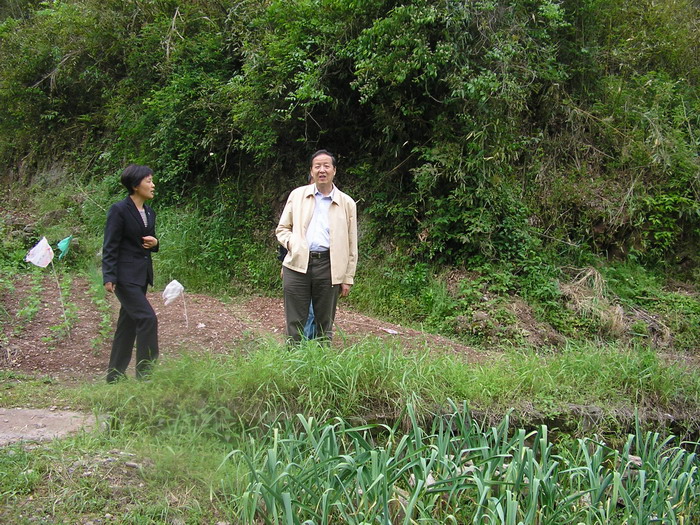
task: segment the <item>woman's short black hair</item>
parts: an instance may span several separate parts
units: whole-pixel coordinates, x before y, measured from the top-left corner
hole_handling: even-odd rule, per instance
[[[153,170],[149,167],[144,165],[130,164],[121,172],[121,183],[125,186],[131,196],[134,192],[134,188],[138,186],[144,178],[153,175]]]
[[[311,167],[315,158],[320,155],[327,155],[331,157],[333,166],[335,169],[336,165],[336,160],[335,155],[328,151],[329,150],[322,149],[318,150],[311,155],[309,163]]]

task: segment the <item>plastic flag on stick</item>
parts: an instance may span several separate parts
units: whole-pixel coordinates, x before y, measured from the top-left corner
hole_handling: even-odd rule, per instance
[[[57,246],[60,251],[59,258],[59,260],[63,259],[64,256],[68,253],[70,246],[71,241],[73,237],[71,234],[69,237],[65,238],[58,243]]]
[[[41,237],[43,238],[30,250],[24,260],[33,264],[39,267],[46,268],[52,261],[54,256],[54,252],[45,237]]]
[[[172,280],[166,287],[163,292],[163,297],[166,306],[168,305],[184,292],[184,287],[176,280]]]
[[[70,324],[68,320],[65,305],[63,299],[63,295],[57,273],[53,264],[54,252],[45,237],[41,237],[43,238],[30,250],[24,260],[33,264],[39,267],[44,268],[51,264],[58,289],[60,302],[62,307],[64,320],[67,332],[68,338],[71,339],[70,328]],[[70,243],[70,238],[68,238],[68,244]],[[66,239],[60,242],[63,243]]]
[[[186,327],[189,327],[188,318],[185,297],[183,285],[176,280],[172,280],[166,287],[163,292],[163,297],[166,306],[173,302],[176,298],[182,295],[183,299],[184,311],[186,322]]]

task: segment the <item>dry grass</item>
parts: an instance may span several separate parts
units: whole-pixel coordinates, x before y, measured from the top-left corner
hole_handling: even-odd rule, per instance
[[[615,303],[608,298],[610,294],[603,276],[594,267],[588,267],[583,269],[579,269],[571,281],[566,283],[560,283],[560,288],[567,301],[567,307],[581,316],[596,321],[599,327],[600,335],[619,337],[627,333],[629,329],[624,310],[621,305]]]

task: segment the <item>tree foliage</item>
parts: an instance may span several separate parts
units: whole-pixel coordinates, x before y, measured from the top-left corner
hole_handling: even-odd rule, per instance
[[[98,177],[115,172],[128,161],[148,162],[157,170],[163,202],[182,202],[194,187],[209,195],[211,212],[235,215],[238,205],[274,222],[276,196],[304,179],[306,155],[321,146],[338,152],[341,163],[338,183],[359,199],[368,240],[386,241],[405,254],[453,265],[478,260],[509,261],[525,272],[535,271],[544,245],[575,246],[610,255],[633,253],[656,260],[680,253],[696,254],[700,233],[700,183],[698,179],[700,49],[698,4],[690,0],[486,0],[459,2],[452,0],[298,0],[294,1],[164,0],[59,0],[40,2],[13,0],[0,14],[0,157],[12,175],[68,159]],[[219,184],[244,189],[255,197],[217,203],[207,189]]]

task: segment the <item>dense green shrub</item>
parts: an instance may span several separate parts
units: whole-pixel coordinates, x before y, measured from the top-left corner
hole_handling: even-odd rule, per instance
[[[202,265],[220,282],[233,278],[268,287],[274,265],[231,264],[251,257],[258,263],[275,248],[271,234],[284,192],[305,179],[307,154],[321,146],[339,152],[339,185],[359,200],[363,246],[392,245],[411,262],[459,267],[492,264],[517,276],[516,292],[557,302],[551,288],[552,266],[593,254],[677,262],[696,268],[700,231],[698,172],[698,7],[692,1],[524,0],[447,1],[315,0],[224,3],[216,0],[194,2],[65,0],[48,4],[17,0],[0,13],[0,104],[0,158],[13,178],[40,172],[57,163],[98,182],[130,161],[149,163],[157,172],[159,206],[165,217],[176,217],[184,209],[197,209],[208,228]]]

